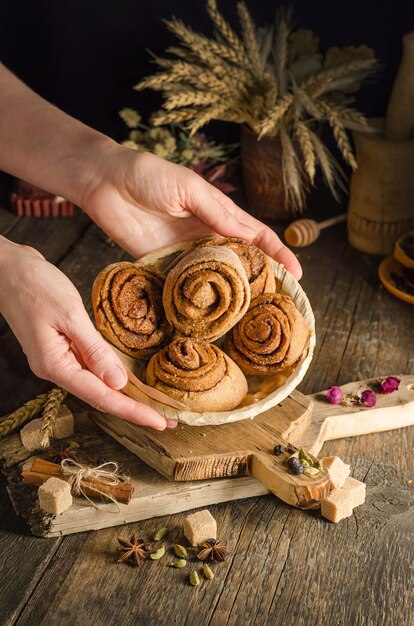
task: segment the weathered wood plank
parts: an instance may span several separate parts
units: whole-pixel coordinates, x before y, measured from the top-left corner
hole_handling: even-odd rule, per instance
[[[6,605],[1,602],[5,623],[13,623],[22,609],[18,624],[61,624],[67,622],[95,624],[212,624],[275,625],[315,623],[363,626],[412,623],[413,606],[411,565],[414,561],[413,521],[413,488],[406,482],[414,478],[412,448],[413,428],[326,443],[323,452],[337,454],[354,467],[353,476],[368,483],[368,502],[348,520],[334,526],[319,518],[319,514],[294,511],[270,496],[209,507],[217,518],[222,538],[228,542],[235,555],[227,562],[216,567],[217,577],[196,589],[185,584],[183,571],[167,568],[164,561],[146,564],[139,570],[114,564],[118,528],[99,531],[90,535],[69,536],[58,544],[11,533],[15,519],[10,511],[1,532],[8,540],[0,543],[2,555],[14,539],[13,565],[9,560],[3,577],[12,577]],[[306,272],[303,282],[317,317],[318,351],[300,391],[310,393],[339,382],[381,375],[386,372],[414,373],[412,333],[413,309],[383,291],[376,278],[376,260],[349,249],[345,241],[345,228],[338,226],[323,234],[317,244],[299,253]],[[109,248],[93,226],[61,264],[87,300],[92,280],[101,267],[124,256],[117,248]],[[156,527],[166,525],[174,529],[172,539],[179,538],[178,530],[185,515],[181,514],[126,526],[121,535],[138,530],[148,534]],[[58,546],[42,577],[34,562],[41,545]],[[6,381],[6,392],[19,380],[22,389],[14,393],[21,396],[30,377],[27,371],[25,376]],[[32,552],[29,568],[17,571],[15,564]],[[16,359],[16,346],[9,345],[11,366]]]
[[[335,525],[323,520],[317,512],[305,514],[286,506],[270,496],[209,508],[218,520],[219,534],[234,552],[226,563],[213,566],[217,578],[194,589],[186,581],[187,569],[176,571],[165,566],[171,561],[166,557],[155,563],[145,563],[138,571],[115,563],[117,529],[100,530],[84,541],[82,552],[70,537],[63,542],[17,624],[58,624],[74,615],[74,601],[76,597],[76,619],[89,624],[150,624],[275,625],[315,623],[387,626],[392,623],[409,624],[412,616],[412,598],[410,565],[414,557],[412,517],[414,494],[404,481],[414,469],[412,458],[401,460],[399,451],[409,446],[410,429],[366,436],[349,442],[345,440],[326,445],[326,453],[338,453],[348,462],[354,462],[354,475],[368,484],[367,504],[357,509],[354,516],[345,522]],[[171,541],[183,541],[180,529],[184,515],[174,515],[167,518],[128,526],[123,529],[122,537],[136,531],[149,536],[155,528],[167,525],[172,530]],[[389,457],[374,459],[368,452],[382,448],[385,443],[390,449]],[[88,593],[79,594],[79,589],[87,584]]]

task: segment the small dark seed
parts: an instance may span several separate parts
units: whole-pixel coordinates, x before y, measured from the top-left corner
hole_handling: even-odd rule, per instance
[[[278,456],[284,453],[285,451],[285,447],[279,444],[275,446],[273,451],[276,456]]]
[[[293,457],[294,458],[289,458],[287,462],[289,468],[292,472],[293,473],[297,475],[301,474],[305,471],[303,466],[297,458]]]
[[[96,463],[98,466],[107,463],[107,460],[103,457],[98,457],[96,461]]]

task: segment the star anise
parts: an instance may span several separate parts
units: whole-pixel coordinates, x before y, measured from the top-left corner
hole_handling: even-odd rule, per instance
[[[71,443],[63,440],[61,441],[54,440],[51,447],[42,455],[44,459],[48,461],[53,463],[60,464],[64,459],[68,459],[77,460],[76,453],[76,448],[72,447]]]
[[[134,534],[129,541],[118,536],[118,541],[121,547],[117,549],[123,552],[117,562],[123,562],[130,561],[135,566],[140,566],[141,562],[146,559],[146,557],[151,550],[151,546],[145,542],[142,538],[138,538],[137,534]]]
[[[230,553],[230,551],[216,539],[209,539],[199,545],[200,550],[201,550],[197,556],[200,560],[204,561],[209,560],[214,560],[219,562],[223,562]]]

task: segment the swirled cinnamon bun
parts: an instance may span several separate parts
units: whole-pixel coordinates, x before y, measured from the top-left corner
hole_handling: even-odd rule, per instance
[[[266,375],[276,373],[294,364],[301,356],[308,342],[310,330],[305,320],[298,310],[290,296],[275,294],[263,294],[253,299],[245,316],[226,336],[225,345],[226,351],[239,366],[244,373],[262,375]]]
[[[96,327],[107,340],[123,352],[135,358],[148,358],[160,349],[169,339],[171,335],[171,330],[164,313],[162,302],[162,294],[165,278],[163,274],[151,266],[143,266],[130,262],[119,262],[110,265],[100,272],[93,285],[92,298]]]
[[[163,295],[164,310],[169,323],[181,334],[198,340],[211,342],[224,335],[246,312],[250,302],[250,289],[246,273],[238,256],[230,249],[223,247],[200,247],[189,253],[168,273],[165,283]]]
[[[224,352],[214,345],[201,343],[189,338],[177,338],[152,357],[147,365],[146,376],[146,383],[152,386],[173,398],[184,403],[189,410],[198,412],[225,411],[235,408],[243,399],[247,392],[247,382],[239,367]]]

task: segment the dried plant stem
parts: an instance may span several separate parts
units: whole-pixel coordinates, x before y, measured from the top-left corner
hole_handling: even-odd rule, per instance
[[[0,418],[0,438],[5,436],[17,430],[34,417],[41,411],[47,400],[49,394],[45,393],[39,395],[35,398],[27,402],[21,407],[9,414]]]
[[[286,92],[287,88],[286,79],[286,73],[285,71],[287,63],[288,53],[288,45],[289,27],[284,12],[282,12],[275,32],[276,67],[276,72],[278,80],[280,94],[283,96]]]
[[[345,178],[342,171],[331,154],[315,133],[311,132],[310,136],[313,144],[318,162],[321,168],[324,179],[328,186],[333,196],[337,200],[339,200],[339,196],[335,186],[337,185],[343,188],[342,180]]]
[[[340,120],[339,116],[334,109],[327,106],[321,102],[320,106],[324,113],[332,130],[339,149],[344,159],[351,167],[354,172],[357,168],[358,167],[345,129]]]
[[[59,409],[68,392],[60,388],[54,388],[48,395],[42,414],[42,433],[41,446],[47,449],[50,445],[50,438],[53,437],[53,433],[56,420]]]
[[[283,179],[284,183],[286,205],[296,210],[301,213],[303,210],[305,201],[304,186],[301,177],[301,172],[300,167],[295,149],[283,123],[281,123],[279,130],[282,148]]]
[[[317,74],[312,76],[299,86],[306,91],[311,98],[316,98],[335,87],[335,82],[339,80],[356,74],[360,72],[366,72],[372,70],[376,64],[376,59],[365,59],[342,64],[335,67],[323,70]]]
[[[252,65],[252,69],[257,69],[258,75],[263,78],[265,68],[265,64],[262,58],[255,33],[255,27],[251,16],[245,3],[243,1],[238,3],[237,7],[242,28],[244,43],[249,59]]]
[[[245,52],[241,54],[234,48],[225,44],[196,33],[188,27],[180,20],[175,18],[165,22],[167,26],[178,38],[182,40],[185,45],[189,47],[192,52],[204,62],[209,64],[218,62],[223,58],[239,66],[242,65],[249,66],[249,61]]]
[[[168,111],[181,107],[199,105],[208,105],[216,103],[221,97],[217,94],[212,92],[194,91],[188,90],[184,92],[176,94],[172,94],[165,100],[164,108]]]
[[[207,10],[211,19],[219,32],[223,37],[240,55],[246,61],[246,56],[242,41],[240,39],[220,13],[218,9],[216,0],[207,0]]]
[[[289,93],[280,100],[280,101],[274,108],[269,115],[261,124],[261,131],[260,129],[259,139],[266,135],[272,135],[274,132],[279,122],[284,116],[292,104],[295,96],[291,93]]]
[[[222,114],[229,108],[227,103],[220,103],[210,109],[206,112],[198,117],[198,119],[188,125],[190,129],[190,136],[192,136],[202,127],[209,122],[214,119],[220,119]]]
[[[316,171],[316,158],[311,136],[311,132],[305,124],[299,120],[295,122],[294,127],[295,134],[302,152],[304,160],[304,167],[311,183],[313,184]]]

